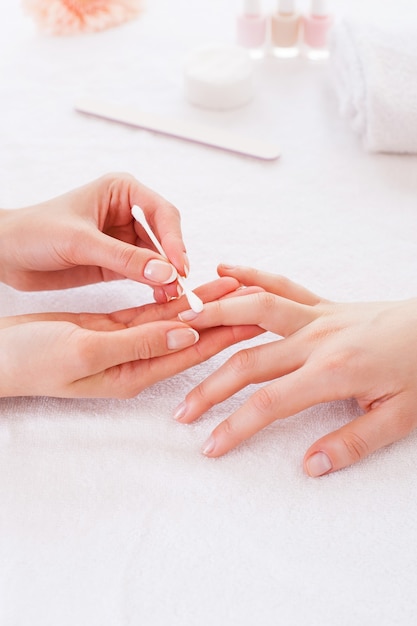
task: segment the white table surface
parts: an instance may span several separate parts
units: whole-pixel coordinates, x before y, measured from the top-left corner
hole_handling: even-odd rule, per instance
[[[332,626],[413,624],[417,618],[417,437],[416,433],[348,469],[316,480],[305,477],[300,466],[304,452],[317,438],[351,419],[359,411],[351,401],[315,407],[266,430],[218,461],[204,458],[198,449],[212,428],[254,391],[247,388],[188,427],[173,423],[171,412],[189,390],[237,348],[233,348],[202,365],[156,385],[131,400],[73,400],[42,398],[0,399],[0,625],[5,626],[193,626],[197,625]],[[305,59],[283,62],[268,57],[256,67],[256,98],[243,109],[222,113],[193,108],[183,98],[182,70],[186,54],[202,43],[234,41],[234,18],[239,2],[219,0],[150,0],[140,19],[103,33],[66,38],[43,37],[14,1],[6,0],[0,27],[0,207],[15,208],[47,199],[110,171],[128,171],[175,203],[181,211],[194,285],[213,279],[218,261],[243,263],[283,274],[334,300],[401,299],[417,295],[417,157],[367,154],[339,112],[331,77],[331,64],[310,64]],[[270,139],[280,143],[282,159],[265,162],[77,114],[72,107],[77,98],[87,95]],[[24,294],[0,284],[0,314],[54,310],[110,311],[150,300],[150,291],[128,281],[58,292]],[[381,14],[380,1],[333,2],[335,14],[388,22],[413,8],[412,1],[401,0]]]

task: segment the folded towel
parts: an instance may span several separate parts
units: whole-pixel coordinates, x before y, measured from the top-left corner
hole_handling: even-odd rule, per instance
[[[382,27],[372,26],[345,20],[336,25],[333,31],[331,47],[336,89],[339,97],[341,114],[351,120],[353,129],[361,136],[366,149],[375,152],[417,153],[417,31],[401,24]]]

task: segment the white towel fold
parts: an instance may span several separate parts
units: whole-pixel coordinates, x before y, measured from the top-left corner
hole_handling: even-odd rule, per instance
[[[390,27],[376,27],[345,20],[335,26],[332,38],[332,56],[336,88],[338,93],[342,115],[350,119],[354,130],[361,136],[366,149],[376,152],[417,153],[417,29],[397,24]]]

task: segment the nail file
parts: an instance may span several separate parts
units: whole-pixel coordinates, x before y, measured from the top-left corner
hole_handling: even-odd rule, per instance
[[[148,235],[158,252],[168,260],[168,257],[149,225],[142,209],[138,206],[134,205],[131,210],[132,215],[137,222],[142,226]],[[184,278],[178,275],[177,280],[183,290],[191,309],[196,313],[200,313],[203,309],[203,303],[199,297],[191,290],[188,287]]]
[[[274,144],[264,141],[247,137],[224,130],[197,123],[146,112],[139,111],[132,107],[107,103],[90,99],[81,99],[75,105],[75,109],[79,112],[105,118],[114,121],[182,139],[265,160],[276,160],[280,155],[280,151]]]

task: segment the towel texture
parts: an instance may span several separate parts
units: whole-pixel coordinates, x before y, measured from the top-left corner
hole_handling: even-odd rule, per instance
[[[254,392],[252,385],[214,408],[189,427],[175,422],[170,415],[189,390],[237,348],[161,383],[128,400],[32,398],[0,398],[0,626],[394,626],[411,626],[417,622],[417,432],[341,472],[314,481],[302,473],[302,454],[316,439],[352,420],[359,412],[354,400],[316,406],[286,420],[278,421],[221,459],[206,459],[199,449],[214,428]],[[417,296],[417,157],[368,154],[360,145],[338,112],[328,64],[312,64],[302,57],[286,62],[270,57],[256,64],[257,94],[247,107],[222,113],[191,107],[183,96],[183,66],[191,49],[214,40],[233,42],[236,3],[222,0],[151,0],[140,19],[100,33],[67,38],[41,36],[29,19],[25,22],[14,0],[10,0],[6,19],[0,20],[2,51],[0,58],[0,207],[20,207],[50,198],[107,172],[127,170],[179,207],[191,269],[191,286],[213,279],[217,262],[242,263],[285,275],[332,300],[400,299]],[[86,95],[274,141],[282,148],[282,160],[263,162],[79,114],[73,110],[74,101]],[[22,293],[0,284],[0,316],[33,311],[110,311],[151,301],[151,290],[128,280],[56,292]],[[360,14],[370,4],[376,12],[381,0],[350,0]],[[334,0],[335,10],[342,11],[347,2]]]
[[[417,42],[416,29],[405,25],[385,26],[378,27],[349,20],[343,20],[334,29],[332,39],[332,55],[336,87],[339,98],[341,113],[350,120],[353,128],[361,137],[366,149],[376,152],[417,153]]]

